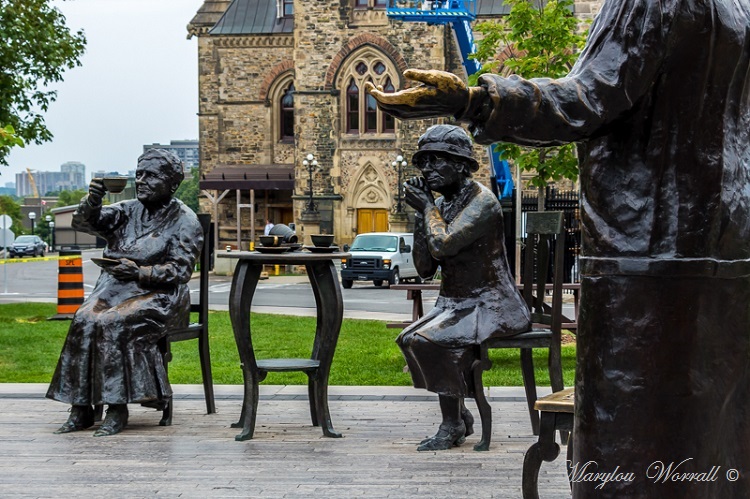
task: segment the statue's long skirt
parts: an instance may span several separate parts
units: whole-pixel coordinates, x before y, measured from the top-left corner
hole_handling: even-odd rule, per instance
[[[643,264],[648,259],[583,259],[582,297],[577,344],[576,402],[572,470],[573,498],[655,498],[744,499],[750,497],[750,275],[747,262],[720,262],[713,260],[669,260]],[[619,480],[602,484],[606,476],[593,473],[620,472]]]

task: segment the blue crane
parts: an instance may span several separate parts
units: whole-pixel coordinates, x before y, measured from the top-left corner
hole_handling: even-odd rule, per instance
[[[471,75],[481,70],[481,64],[468,56],[476,51],[471,22],[476,19],[476,0],[414,0],[409,2],[402,0],[391,0],[387,9],[387,14],[389,18],[406,22],[423,22],[434,25],[451,25],[467,75]],[[491,176],[493,189],[499,198],[511,197],[514,185],[508,162],[500,159],[501,151],[495,151],[494,146],[489,146],[488,151],[492,168]]]

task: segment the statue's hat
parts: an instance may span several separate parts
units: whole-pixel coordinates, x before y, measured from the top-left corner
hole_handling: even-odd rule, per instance
[[[463,128],[453,125],[434,125],[428,129],[418,140],[418,144],[419,150],[412,156],[412,163],[416,165],[417,159],[422,155],[431,152],[440,152],[467,160],[469,167],[472,172],[476,172],[479,168],[479,164],[473,156],[473,151],[472,140]]]

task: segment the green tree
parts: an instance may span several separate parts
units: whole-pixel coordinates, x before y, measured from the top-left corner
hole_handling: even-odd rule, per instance
[[[87,194],[87,190],[78,189],[80,190],[67,190],[61,191],[57,194],[58,198],[56,205],[56,207],[72,206],[78,205],[83,197]]]
[[[0,164],[6,164],[11,147],[30,142],[39,144],[51,140],[52,134],[46,127],[42,114],[57,97],[57,91],[50,89],[50,84],[61,81],[63,72],[81,64],[79,58],[83,54],[86,40],[83,31],[72,33],[65,24],[65,17],[58,9],[49,5],[50,0],[0,0],[0,90],[0,140]]]
[[[11,196],[3,195],[0,198],[0,214],[8,215],[12,220],[12,225],[10,228],[14,233],[15,235],[19,235],[23,233],[22,223],[21,225],[22,218],[20,204],[14,200]]]
[[[17,136],[14,129],[12,125],[7,125],[4,127],[0,128],[0,149],[5,147],[10,148],[16,146],[24,147],[24,143],[22,139]]]
[[[586,38],[586,31],[580,29],[579,21],[572,13],[573,0],[552,0],[543,5],[541,0],[504,0],[511,8],[509,15],[500,20],[478,23],[475,29],[483,35],[477,46],[477,50],[473,57],[482,63],[482,70],[470,78],[470,84],[475,84],[479,75],[491,72],[506,76],[513,74],[526,78],[557,78],[565,76],[571,69]],[[578,166],[574,144],[539,148],[524,147],[509,143],[498,143],[494,145],[502,152],[501,158],[518,165],[522,171],[535,173],[529,183],[541,189],[550,182],[564,178],[575,180],[578,174]]]
[[[175,197],[179,199],[189,207],[197,214],[199,211],[199,176],[200,176],[198,168],[191,168],[191,174],[186,176],[175,193]]]

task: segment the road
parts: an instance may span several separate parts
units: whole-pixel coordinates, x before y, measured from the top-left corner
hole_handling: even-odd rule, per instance
[[[28,262],[0,264],[0,303],[36,301],[41,302],[57,302],[57,275],[58,261],[36,259]],[[411,319],[411,302],[406,300],[406,292],[374,287],[370,282],[361,283],[355,282],[351,289],[342,289],[345,318],[374,319],[388,321],[403,321]],[[283,277],[273,277],[260,281],[253,302],[253,311],[257,312],[311,316],[315,316],[315,304],[309,283],[305,276]],[[211,310],[227,310],[231,277],[210,275],[209,306]],[[85,250],[83,255],[84,293],[90,293],[101,270],[89,259],[101,256],[101,250]],[[426,313],[431,309],[437,296],[437,291],[424,291],[423,298]],[[569,317],[574,317],[572,303],[564,303],[562,312]],[[197,279],[190,282],[192,293],[197,293]]]
[[[0,264],[0,303],[33,301],[42,302],[57,302],[57,261],[36,259],[31,262]],[[411,302],[407,301],[405,291],[392,291],[385,288],[376,288],[370,283],[355,283],[351,289],[342,289],[344,301],[345,316],[349,318],[366,318],[390,321],[410,320],[411,316]],[[315,301],[306,277],[272,277],[260,282],[254,298],[253,311],[299,315],[315,315]],[[209,307],[214,310],[226,310],[231,282],[231,276],[210,276]],[[101,250],[84,250],[83,256],[84,291],[87,295],[93,288],[101,270],[89,259],[101,256]],[[426,308],[430,309],[437,295],[436,291],[424,293]],[[192,279],[191,288],[196,293],[197,279]]]

